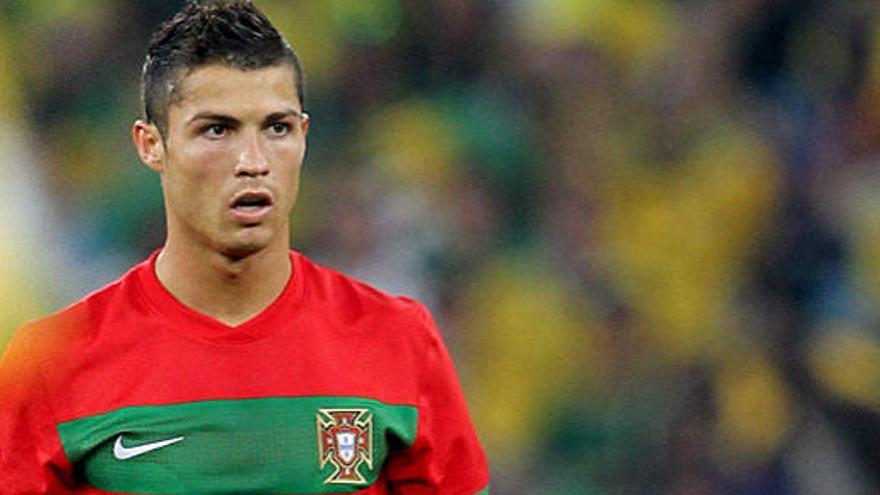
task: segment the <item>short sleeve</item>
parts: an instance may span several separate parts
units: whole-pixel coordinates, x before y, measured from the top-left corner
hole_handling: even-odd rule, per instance
[[[403,495],[413,495],[441,493],[445,495],[480,495],[488,493],[489,473],[487,461],[468,411],[464,395],[452,361],[433,320],[425,309],[421,308],[420,321],[426,336],[424,355],[418,371],[419,388],[418,409],[418,424],[415,440],[409,448],[393,455],[389,460],[386,475],[391,487],[391,493]]]
[[[18,331],[0,361],[0,477],[3,493],[53,494],[67,492],[72,483],[69,463],[64,455],[41,372],[40,360],[45,356],[45,350],[31,334],[29,326]]]

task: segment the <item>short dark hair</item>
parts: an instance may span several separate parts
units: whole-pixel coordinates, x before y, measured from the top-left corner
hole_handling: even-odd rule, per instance
[[[300,63],[293,49],[262,12],[248,0],[190,0],[180,12],[160,26],[153,34],[149,43],[142,75],[142,90],[143,118],[157,126],[164,136],[167,132],[167,111],[175,95],[175,85],[182,77],[181,72],[216,63],[244,70],[251,70],[289,63],[293,69],[300,106],[304,109],[304,79]]]

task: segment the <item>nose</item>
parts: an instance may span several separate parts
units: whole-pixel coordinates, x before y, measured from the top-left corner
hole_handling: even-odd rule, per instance
[[[254,133],[246,137],[237,161],[235,173],[236,176],[245,176],[254,177],[269,174],[269,165],[267,157],[263,151],[258,133]]]

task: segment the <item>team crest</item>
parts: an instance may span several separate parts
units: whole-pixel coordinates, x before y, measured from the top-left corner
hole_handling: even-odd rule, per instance
[[[317,416],[317,424],[320,467],[322,471],[329,462],[334,468],[333,473],[323,482],[327,484],[366,484],[366,480],[359,470],[361,464],[366,464],[368,468],[372,470],[373,455],[372,416],[367,409],[319,409]]]

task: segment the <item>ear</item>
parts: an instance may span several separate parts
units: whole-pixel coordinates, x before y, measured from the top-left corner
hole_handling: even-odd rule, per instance
[[[157,126],[144,120],[139,119],[133,124],[132,133],[132,138],[136,149],[140,158],[148,167],[161,174],[164,170],[165,162],[165,155],[164,142]]]
[[[310,121],[310,117],[308,113],[304,112],[302,113],[301,124],[301,132],[304,137],[307,137],[309,126]]]

